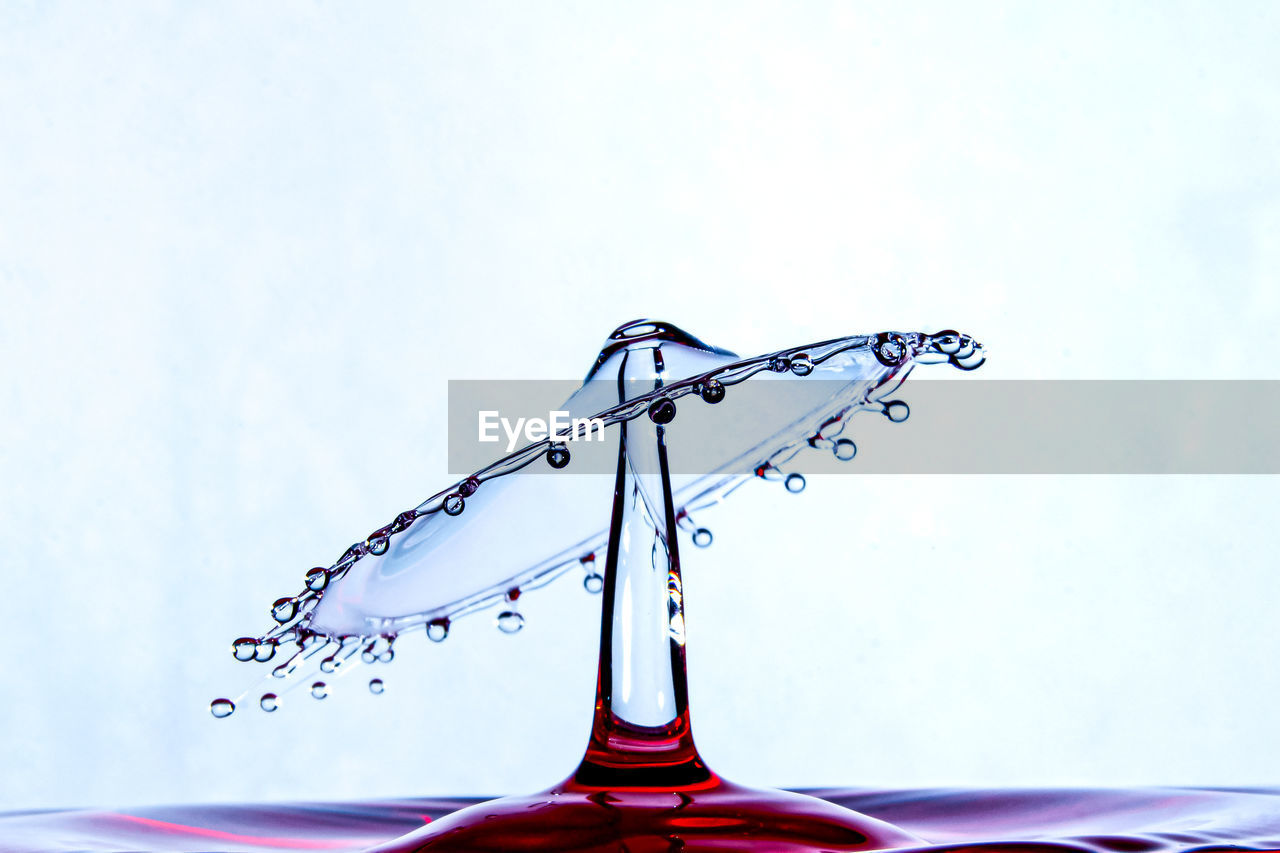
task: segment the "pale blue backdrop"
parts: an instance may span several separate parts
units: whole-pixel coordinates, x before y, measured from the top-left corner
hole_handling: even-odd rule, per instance
[[[1275,378],[1280,299],[1280,10],[1275,3],[902,3],[706,4],[9,2],[0,7],[0,620],[11,637],[0,663],[0,808],[535,790],[568,772],[584,747],[592,696],[597,602],[572,579],[526,597],[527,630],[508,638],[483,614],[460,623],[441,647],[415,637],[387,670],[384,696],[341,681],[330,698],[213,721],[208,700],[249,686],[255,676],[228,655],[230,639],[265,627],[269,601],[296,588],[303,572],[445,484],[445,380],[581,376],[605,334],[623,320],[656,315],[743,354],[878,328],[963,328],[991,345],[988,378]],[[707,518],[717,544],[686,560],[692,690],[697,737],[713,767],[742,782],[779,785],[1263,784],[1279,782],[1275,478],[819,478],[798,498],[759,483]]]

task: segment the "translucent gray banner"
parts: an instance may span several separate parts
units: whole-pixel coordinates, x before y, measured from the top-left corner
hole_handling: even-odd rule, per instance
[[[772,459],[781,470],[815,474],[1280,474],[1280,381],[1236,380],[1109,380],[1045,381],[913,378],[881,399],[848,414],[840,426],[822,428],[825,440],[807,442],[830,416],[848,404],[846,384],[810,378],[781,377],[771,381],[749,381],[730,388],[724,400],[712,406],[694,393],[676,400],[677,414],[665,431],[673,475],[752,473],[754,466]],[[620,389],[614,381],[580,392],[581,382],[458,380],[449,382],[449,463],[451,476],[466,476],[547,434],[548,421],[563,431],[621,397],[653,392],[653,387]],[[619,424],[566,443],[572,461],[559,471],[540,458],[521,471],[536,474],[612,474],[616,468]],[[857,451],[852,460],[837,459],[834,439],[855,441]],[[885,412],[880,404],[895,400],[909,404],[909,418],[894,423],[905,411],[896,405]],[[798,446],[801,452],[788,459],[784,448]]]

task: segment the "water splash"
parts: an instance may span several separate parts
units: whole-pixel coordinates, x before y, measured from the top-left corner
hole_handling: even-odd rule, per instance
[[[607,477],[510,477],[541,458],[554,471],[570,466],[574,457],[561,434],[519,449],[441,491],[344,550],[331,565],[307,569],[299,592],[277,599],[269,609],[276,626],[260,636],[239,638],[231,645],[235,659],[245,662],[272,661],[281,647],[293,649],[286,660],[271,670],[272,677],[288,682],[345,674],[355,666],[391,662],[395,637],[421,629],[432,642],[444,642],[454,619],[506,602],[495,623],[504,633],[519,633],[525,622],[509,595],[512,590],[532,590],[551,582],[577,563],[584,568],[583,588],[597,594],[604,586],[593,556],[606,545],[607,532],[595,512],[560,511],[564,508],[607,505]],[[708,345],[670,325],[648,320],[622,325],[608,337],[581,389],[562,407],[574,414],[600,419],[608,429],[644,416],[655,425],[677,429],[691,418],[741,418],[732,408],[733,387],[748,380],[799,381],[786,411],[753,414],[753,427],[717,452],[705,475],[680,478],[676,495],[681,525],[698,548],[712,544],[711,531],[690,522],[690,512],[715,505],[751,475],[781,482],[790,493],[806,487],[802,473],[784,469],[803,448],[828,449],[838,460],[853,460],[858,449],[852,440],[838,436],[850,415],[860,411],[879,412],[895,423],[907,419],[907,403],[888,398],[917,364],[947,363],[964,370],[976,369],[984,359],[982,347],[970,337],[950,330],[932,334],[887,332],[834,339],[745,359]],[[643,346],[654,351],[660,385],[643,394],[622,387],[628,354]],[[210,707],[216,717],[230,716],[235,702]],[[520,542],[520,550],[495,548],[494,540]],[[840,381],[805,386],[810,378]],[[495,522],[504,526],[503,537],[494,537]],[[704,416],[697,405],[716,408]],[[355,659],[352,643],[364,649]]]

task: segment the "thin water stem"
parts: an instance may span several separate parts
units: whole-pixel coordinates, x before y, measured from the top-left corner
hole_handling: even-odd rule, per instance
[[[690,726],[686,670],[683,600],[674,504],[667,461],[664,427],[641,420],[624,425],[621,437],[604,576],[601,635],[595,712],[590,743],[574,779],[583,784],[620,787],[671,787],[701,784],[714,778],[696,751]]]

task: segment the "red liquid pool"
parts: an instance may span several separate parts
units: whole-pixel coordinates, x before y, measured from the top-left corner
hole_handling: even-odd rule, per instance
[[[867,814],[922,840],[907,850],[1013,853],[1187,851],[1280,850],[1280,789],[1219,789],[1143,788],[1139,789],[935,790],[873,791],[850,789],[809,791],[825,801]],[[389,843],[477,801],[435,798],[324,804],[173,806],[112,811],[78,810],[0,813],[0,849],[6,853],[66,853],[91,850],[106,853],[262,853],[266,851],[359,851]],[[542,849],[586,851],[748,850],[771,851],[786,849],[757,838],[710,848],[697,846],[698,825],[679,827],[675,804],[666,804],[668,829],[645,842],[623,846],[616,842]]]

